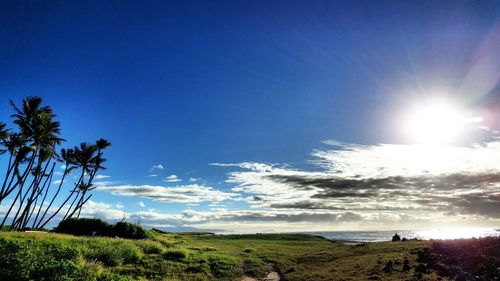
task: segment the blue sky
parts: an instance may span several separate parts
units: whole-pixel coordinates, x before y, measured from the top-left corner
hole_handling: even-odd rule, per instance
[[[479,132],[462,136],[459,144],[462,149],[474,149],[473,143],[482,145],[476,155],[496,148],[498,95],[500,8],[499,1],[214,1],[0,1],[0,120],[7,120],[11,112],[7,99],[18,102],[28,95],[39,95],[58,113],[67,147],[104,136],[114,145],[105,153],[109,161],[100,181],[102,186],[93,199],[93,207],[110,212],[87,214],[115,219],[124,213],[149,225],[164,226],[188,226],[241,231],[242,226],[252,230],[295,230],[311,224],[316,229],[359,229],[363,224],[375,228],[390,228],[399,222],[390,215],[401,215],[401,211],[387,210],[387,218],[379,207],[368,210],[345,205],[355,197],[344,196],[341,202],[329,202],[343,207],[341,211],[327,207],[275,207],[277,201],[286,201],[286,194],[295,194],[292,204],[302,197],[317,200],[326,189],[316,183],[298,183],[285,180],[262,182],[257,179],[269,180],[269,174],[300,174],[309,179],[329,175],[338,180],[352,177],[353,172],[331,167],[351,162],[356,151],[364,152],[363,157],[388,144],[407,145],[404,151],[415,151],[413,139],[401,131],[400,121],[410,106],[436,96],[451,100],[482,121],[473,128]],[[467,212],[457,213],[466,216],[471,225],[497,225],[500,213]],[[496,169],[489,158],[481,160],[477,174]],[[172,192],[172,188],[189,199],[159,198],[156,193]],[[452,171],[436,168],[437,177],[461,171],[465,164]],[[410,212],[416,222],[408,227],[423,226],[422,215]],[[242,212],[239,219],[220,219],[232,212]],[[354,152],[338,159],[335,151]],[[416,209],[422,212],[432,207],[422,203]],[[274,184],[280,184],[275,193],[265,192]],[[268,196],[262,205],[251,199]],[[376,157],[392,159],[386,151]],[[136,192],[147,185],[157,189]],[[188,196],[194,193],[205,195],[197,199]],[[320,220],[332,222],[321,226],[316,225]],[[163,169],[150,170],[154,165],[162,165]],[[435,219],[450,220],[445,215]],[[376,160],[371,167],[380,168]],[[499,186],[493,185],[494,196]]]

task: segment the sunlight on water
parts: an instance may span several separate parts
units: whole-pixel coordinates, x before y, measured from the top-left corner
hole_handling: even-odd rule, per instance
[[[450,228],[448,229],[435,229],[419,231],[416,231],[415,236],[418,238],[427,240],[430,239],[443,239],[441,240],[450,239],[473,238],[473,237],[477,238],[489,236],[497,236],[500,234],[495,229],[475,228]]]
[[[372,242],[391,241],[392,237],[395,233],[399,234],[402,239],[404,237],[410,239],[415,238],[424,240],[435,239],[456,239],[477,238],[491,236],[500,236],[500,228],[444,228],[442,229],[414,230],[373,231],[349,231],[327,232],[320,232],[308,233],[310,234],[319,235],[331,240],[353,242]]]

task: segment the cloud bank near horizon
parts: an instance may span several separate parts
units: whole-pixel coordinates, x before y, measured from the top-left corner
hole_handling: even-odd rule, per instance
[[[198,211],[186,210],[181,214],[166,215],[146,213],[132,214],[157,226],[163,223],[170,225],[207,226],[211,228],[235,229],[242,225],[251,225],[257,229],[266,229],[272,224],[287,228],[299,228],[305,225],[321,225],[336,228],[344,226],[361,228],[366,227],[388,228],[400,225],[414,226],[446,222],[473,224],[481,223],[498,224],[500,220],[500,147],[500,140],[465,146],[396,145],[392,144],[360,145],[326,141],[329,149],[318,149],[311,152],[310,168],[294,168],[284,165],[251,162],[233,163],[211,163],[212,166],[230,169],[225,182],[231,186],[231,191],[222,191],[215,188],[196,184],[170,187],[141,185],[104,186],[99,189],[116,195],[146,198],[165,203],[214,203],[210,209]],[[228,209],[216,205],[228,201],[243,201],[248,207]]]

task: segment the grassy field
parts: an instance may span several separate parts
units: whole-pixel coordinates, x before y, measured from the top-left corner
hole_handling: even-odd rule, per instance
[[[439,280],[434,272],[428,272],[417,278],[415,270],[417,266],[418,251],[432,246],[428,241],[389,242],[351,245],[337,243],[318,237],[294,234],[233,235],[215,235],[207,233],[163,234],[154,234],[151,238],[140,240],[133,240],[110,238],[86,238],[50,233],[20,233],[0,232],[0,280],[190,280],[241,280],[244,275],[262,278],[272,269],[278,272],[282,280],[298,281],[302,280]],[[403,267],[405,256],[411,269],[403,272]],[[393,266],[387,269],[388,262]],[[449,280],[444,277],[438,277],[442,280]]]

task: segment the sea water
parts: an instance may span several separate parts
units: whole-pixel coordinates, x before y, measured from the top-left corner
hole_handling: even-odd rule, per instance
[[[349,242],[372,242],[391,241],[393,235],[397,233],[402,238],[404,237],[408,239],[416,238],[424,240],[435,239],[447,239],[476,238],[492,236],[500,236],[500,228],[448,228],[444,229],[412,230],[371,231],[339,231],[317,232],[307,232],[307,234],[318,235],[326,238],[330,240]]]

